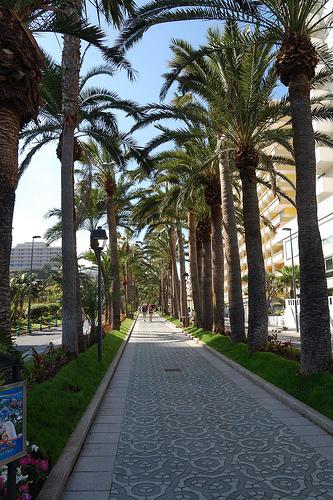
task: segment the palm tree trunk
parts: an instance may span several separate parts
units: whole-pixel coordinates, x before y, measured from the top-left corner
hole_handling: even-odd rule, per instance
[[[108,289],[106,287],[104,291],[105,309],[105,322],[106,324],[110,324],[110,293]]]
[[[211,205],[211,209],[212,249],[212,270],[213,304],[213,333],[223,333],[225,328],[224,319],[224,256],[222,232],[222,215],[221,204],[216,205]]]
[[[202,313],[201,294],[199,276],[198,268],[197,251],[196,233],[195,216],[191,209],[188,213],[189,241],[190,274],[191,280],[192,296],[194,307],[194,319],[195,325],[200,329],[202,325]]]
[[[78,352],[78,338],[79,324],[77,300],[78,295],[77,284],[77,265],[74,205],[74,134],[78,119],[79,74],[80,70],[80,39],[65,34],[62,58],[62,92],[64,121],[63,125],[61,159],[61,196],[62,218],[62,253],[63,275],[63,343],[64,347],[71,356],[76,356]],[[78,13],[77,8],[73,6],[68,8],[68,13],[72,15]]]
[[[12,239],[13,216],[15,200],[15,192],[17,184],[18,174],[18,140],[20,128],[20,120],[17,112],[1,106],[0,111],[0,122],[1,126],[0,135],[0,229],[0,335],[0,342],[3,344],[11,344],[10,317],[10,285],[9,280],[10,258]]]
[[[303,74],[290,76],[289,88],[296,169],[296,200],[298,227],[298,235],[300,270],[300,313],[301,347],[301,373],[310,374],[329,369],[332,365],[330,322],[328,299],[327,284],[321,238],[319,230],[317,210],[316,187],[316,166],[314,133],[312,123],[310,100],[310,83],[307,76]]]
[[[79,352],[83,352],[86,348],[87,347],[85,339],[83,332],[82,309],[81,294],[80,282],[80,278],[77,261],[76,259],[76,269],[77,291],[77,298],[76,296],[77,302],[77,328],[78,344],[78,348]]]
[[[185,258],[184,243],[183,236],[181,228],[177,228],[177,232],[179,252],[180,274],[180,295],[181,315],[183,319],[183,323],[185,322],[187,305],[187,295],[185,275]]]
[[[109,242],[110,252],[113,274],[112,297],[112,328],[115,330],[120,330],[121,295],[120,276],[120,272],[118,248],[117,229],[116,215],[112,197],[108,196],[107,201],[107,217],[110,241]]]
[[[246,342],[244,311],[242,291],[240,262],[235,211],[229,165],[229,160],[226,154],[223,160],[219,162],[221,185],[222,211],[224,230],[224,236],[225,254],[227,265],[227,276],[229,307],[229,313],[231,332],[231,339],[235,342]]]
[[[166,276],[166,291],[165,310],[165,314],[169,314],[170,310],[169,308],[169,304],[171,304],[170,289],[170,280],[169,271],[167,271]]]
[[[213,321],[213,311],[212,288],[212,263],[211,240],[211,228],[210,219],[206,218],[202,223],[202,228],[201,232],[202,240],[202,293],[201,291],[202,296],[203,328],[208,331],[212,331]]]
[[[16,14],[13,1],[13,9],[10,8],[10,2],[7,2],[7,7],[0,7],[0,72],[1,76],[0,89],[0,230],[0,342],[4,344],[11,344],[10,327],[10,297],[9,278],[10,258],[12,238],[12,225],[15,200],[15,194],[18,178],[18,145],[20,128],[27,123],[37,115],[40,102],[40,95],[41,69],[43,65],[43,57],[31,32],[20,20]]]
[[[224,257],[222,231],[222,212],[221,205],[211,205],[212,237],[212,268],[213,290],[213,333],[224,333]]]
[[[177,319],[179,317],[180,305],[180,287],[177,266],[176,241],[176,237],[174,228],[169,228],[168,230],[169,240],[169,244],[170,254],[172,266],[173,288],[174,295],[175,309],[174,314]]]
[[[175,274],[173,268],[172,270],[172,287],[173,307],[173,317],[178,318],[179,318],[179,302],[177,298],[179,293],[179,289],[177,286],[177,282]]]
[[[200,288],[201,291],[202,281],[202,261],[203,263],[202,254],[202,246],[201,235],[199,230],[197,226],[196,233],[196,245],[197,261],[198,273],[198,277]],[[202,316],[203,315],[203,311],[201,311]]]
[[[162,312],[164,312],[165,307],[164,300],[164,279],[163,270],[161,266],[160,268],[160,286],[159,297],[159,301],[160,307]]]
[[[262,247],[259,210],[258,204],[256,172],[255,167],[249,166],[247,167],[243,166],[240,170],[242,184],[243,204],[243,213],[248,269],[248,294],[249,308],[248,331],[248,346],[250,352],[266,350],[267,346],[268,328],[268,317],[265,284],[265,271]]]

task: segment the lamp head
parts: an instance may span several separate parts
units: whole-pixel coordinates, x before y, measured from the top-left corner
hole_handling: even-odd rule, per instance
[[[39,239],[42,237],[38,235],[35,235],[31,238],[34,239]]]
[[[90,245],[93,250],[102,250],[104,247],[105,243],[108,238],[107,237],[106,231],[100,226],[95,229],[91,231],[90,240]]]
[[[282,228],[283,231],[286,231],[291,232],[291,228],[287,227]]]

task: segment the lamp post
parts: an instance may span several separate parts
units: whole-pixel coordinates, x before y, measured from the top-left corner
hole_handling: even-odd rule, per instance
[[[39,239],[42,237],[38,235],[36,235],[32,237],[31,257],[30,264],[30,269],[29,288],[28,307],[28,333],[31,333],[31,288],[32,282],[33,264],[34,244],[35,239]]]
[[[185,289],[185,313],[184,322],[184,326],[187,327],[189,326],[188,316],[188,312],[187,295],[187,282],[189,275],[186,271],[185,271],[182,276],[184,280],[185,284],[184,291]]]
[[[98,361],[101,362],[102,360],[102,304],[101,281],[101,253],[104,247],[107,236],[105,230],[98,226],[96,230],[91,231],[90,240],[90,246],[94,251],[97,259],[98,271]]]
[[[296,283],[295,268],[294,264],[293,245],[292,240],[292,236],[291,232],[292,232],[291,228],[287,227],[286,227],[282,230],[289,232],[290,245],[291,249],[292,269],[292,277],[293,287],[294,303],[295,315],[296,329],[297,333],[299,331],[298,312],[297,304]]]

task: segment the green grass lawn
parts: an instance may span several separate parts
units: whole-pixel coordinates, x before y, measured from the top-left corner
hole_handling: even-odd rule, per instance
[[[97,344],[91,347],[65,366],[51,379],[35,386],[28,392],[28,414],[27,418],[28,428],[28,439],[30,443],[38,444],[54,465],[62,451],[70,435],[74,430],[90,401],[110,364],[117,352],[125,336],[132,324],[132,320],[126,319],[121,326],[120,332],[113,331],[103,339],[103,360],[101,364],[97,360]]]
[[[177,319],[172,316],[167,315],[163,314],[160,315],[168,321],[174,324],[175,326],[180,327],[182,326],[181,322]]]
[[[188,327],[186,331],[204,342],[211,347],[268,381],[330,418],[333,418],[333,374],[325,372],[309,376],[301,376],[299,373],[299,362],[288,360],[276,354],[268,352],[262,352],[253,354],[249,354],[246,345],[241,343],[236,344],[231,342],[230,338],[222,335],[212,335],[212,333],[204,331],[195,327]]]

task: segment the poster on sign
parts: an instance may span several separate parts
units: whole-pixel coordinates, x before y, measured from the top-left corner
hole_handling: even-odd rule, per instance
[[[0,387],[0,466],[7,464],[26,455],[26,387],[25,382],[21,382],[5,385]]]

